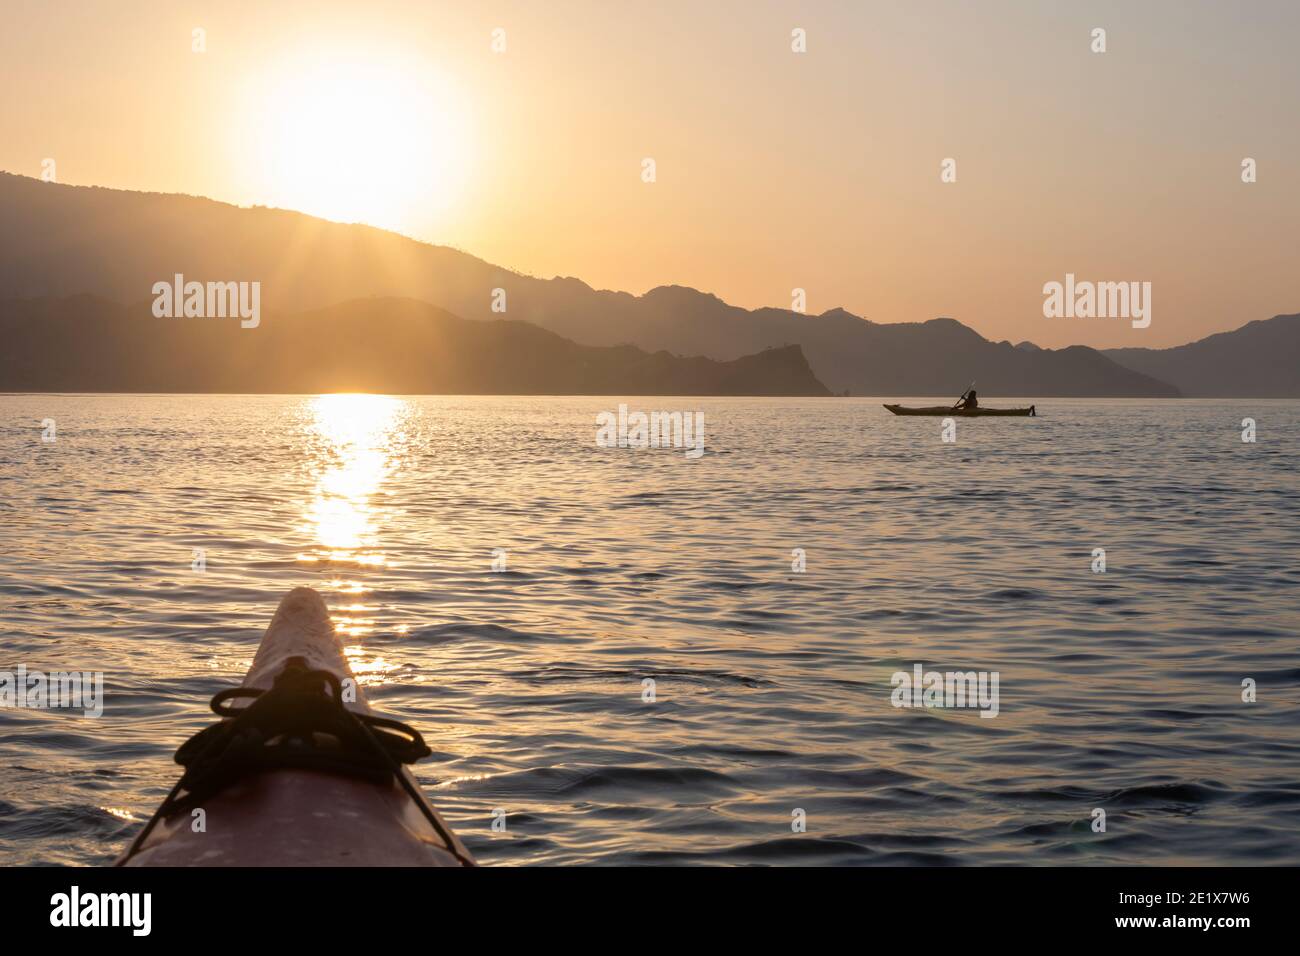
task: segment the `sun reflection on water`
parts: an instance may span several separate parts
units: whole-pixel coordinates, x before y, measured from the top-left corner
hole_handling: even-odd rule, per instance
[[[378,543],[372,497],[397,466],[397,456],[409,438],[406,425],[410,410],[407,401],[389,396],[361,394],[320,395],[309,402],[309,452],[316,483],[305,517],[319,551],[299,556],[301,560],[343,562],[366,566],[384,565],[386,559]]]
[[[372,590],[364,578],[368,570],[383,568],[388,562],[379,536],[383,515],[374,502],[384,483],[396,475],[411,439],[412,405],[401,398],[365,394],[331,394],[312,398],[306,405],[306,445],[311,493],[304,507],[305,530],[313,545],[297,557],[300,562],[317,564],[329,574],[324,586],[347,599],[332,610],[336,632],[345,644],[344,655],[360,684],[382,684],[396,667],[382,656],[366,651],[358,642],[376,630],[379,607],[361,598]]]
[[[369,652],[363,646],[354,644],[345,644],[343,650],[350,669],[361,686],[371,686],[385,683],[389,674],[397,670],[397,665],[391,663],[383,656]]]

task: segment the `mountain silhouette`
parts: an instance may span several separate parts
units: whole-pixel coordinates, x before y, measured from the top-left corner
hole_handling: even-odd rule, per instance
[[[1105,354],[1121,365],[1173,384],[1188,397],[1300,397],[1300,314],[1289,314],[1251,322],[1234,331],[1216,334],[1186,345],[1161,350],[1131,348],[1106,350]]]
[[[647,352],[630,346],[611,348],[582,346],[523,322],[465,320],[417,300],[384,298],[356,300],[309,312],[264,314],[258,328],[242,329],[237,319],[157,318],[148,301],[126,307],[95,296],[0,301],[0,333],[6,346],[0,357],[0,391],[86,391],[289,393],[364,391],[408,394],[828,395],[797,347],[770,350],[728,362]]]
[[[263,309],[287,315],[374,296],[421,299],[464,319],[524,321],[588,347],[632,345],[644,350],[730,361],[771,348],[799,345],[817,378],[834,391],[861,395],[948,395],[975,378],[983,396],[1177,396],[1179,388],[1137,360],[1117,363],[1115,355],[1082,346],[1054,349],[991,342],[953,319],[887,324],[871,322],[838,308],[812,316],[783,309],[741,309],[702,291],[667,285],[642,294],[596,290],[572,276],[542,279],[504,269],[457,250],[421,242],[369,226],[334,223],[295,212],[261,207],[243,208],[198,197],[61,185],[0,173],[0,298],[64,297],[88,292],[124,304],[149,296],[153,284],[179,274],[198,281],[260,281]]]

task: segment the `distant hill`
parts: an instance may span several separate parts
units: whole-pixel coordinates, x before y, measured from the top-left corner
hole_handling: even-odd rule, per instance
[[[989,341],[952,319],[896,324],[872,323],[838,308],[815,316],[780,309],[741,310],[709,294],[678,286],[658,287],[641,296],[593,289],[576,278],[540,279],[515,273],[454,249],[427,244],[367,226],[332,223],[291,211],[236,206],[195,197],[59,185],[0,172],[0,298],[63,297],[87,292],[125,303],[148,297],[153,283],[179,273],[198,281],[261,281],[264,310],[295,312],[371,296],[408,297],[426,301],[466,319],[527,321],[573,341],[592,346],[635,345],[646,350],[731,360],[772,347],[799,345],[817,377],[836,393],[847,389],[858,395],[949,395],[976,379],[981,396],[1175,396],[1177,387],[1137,366],[1126,366],[1091,348],[1039,349]],[[491,310],[495,289],[505,290],[505,315]]]
[[[830,394],[812,373],[798,347],[769,350],[727,362],[646,352],[631,346],[612,348],[582,346],[524,322],[464,320],[421,301],[385,298],[357,300],[303,313],[263,313],[259,327],[242,329],[237,319],[156,318],[148,300],[128,307],[98,297],[82,295],[68,298],[0,301],[0,391],[72,391],[306,393],[353,390],[406,394],[794,395],[819,396]]]
[[[814,316],[776,309],[745,310],[725,304],[712,295],[681,287],[660,287],[643,295],[638,313],[627,328],[640,330],[634,340],[642,343],[674,342],[682,350],[723,358],[758,344],[800,343],[818,377],[834,391],[846,389],[857,395],[944,395],[960,391],[974,378],[981,396],[1128,396],[1177,397],[1176,388],[1116,364],[1096,350],[1079,346],[1056,350],[1015,348],[1009,343],[992,343],[954,319],[942,318],[920,323],[874,324],[839,308]],[[556,321],[553,326],[576,338],[594,338],[597,333],[577,328],[577,321]]]
[[[1107,350],[1104,354],[1123,366],[1174,384],[1188,397],[1300,397],[1300,313],[1251,322],[1234,331],[1213,335],[1190,344],[1161,350],[1128,348]]]

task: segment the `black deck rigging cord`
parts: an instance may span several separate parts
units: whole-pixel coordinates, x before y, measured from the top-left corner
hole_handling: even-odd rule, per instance
[[[343,703],[340,678],[327,670],[311,670],[303,657],[291,657],[269,690],[239,686],[221,691],[212,698],[210,707],[222,720],[199,731],[179,747],[174,758],[186,771],[126,852],[123,862],[137,853],[158,821],[195,806],[237,781],[259,772],[287,768],[316,770],[366,779],[382,784],[395,777],[446,844],[446,849],[464,865],[476,865],[458,849],[456,841],[402,768],[432,753],[417,730],[398,721],[349,710]],[[229,702],[241,698],[252,699],[245,707],[231,706]]]

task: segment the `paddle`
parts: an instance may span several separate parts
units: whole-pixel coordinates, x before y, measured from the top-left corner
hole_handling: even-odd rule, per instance
[[[956,410],[966,398],[975,385],[975,381],[973,379],[968,388],[960,397],[953,407],[953,410]]]

